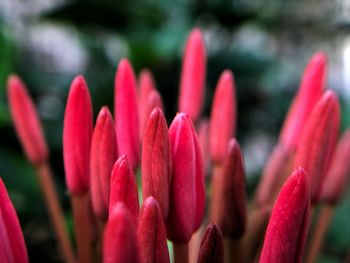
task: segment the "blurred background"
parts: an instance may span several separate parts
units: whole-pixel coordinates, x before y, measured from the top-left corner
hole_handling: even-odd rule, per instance
[[[245,157],[248,193],[252,195],[266,159],[276,141],[284,117],[299,84],[301,75],[308,59],[318,50],[324,50],[328,55],[329,63],[328,86],[336,91],[340,98],[342,109],[342,130],[350,125],[350,0],[331,1],[327,0],[292,1],[274,0],[183,0],[179,1],[167,0],[162,1],[142,0],[97,1],[39,0],[0,0],[0,172],[16,208],[23,228],[31,262],[61,262],[34,171],[25,158],[14,131],[9,112],[6,95],[6,82],[10,73],[19,74],[26,84],[37,106],[51,152],[51,160],[60,197],[66,211],[67,224],[72,228],[72,220],[69,208],[69,200],[65,188],[62,154],[62,129],[64,109],[70,83],[76,74],[84,74],[92,94],[95,117],[102,105],[112,106],[114,76],[119,59],[126,57],[130,59],[137,74],[143,68],[150,68],[154,74],[157,86],[163,98],[169,123],[176,112],[178,90],[182,53],[186,38],[193,27],[200,27],[203,31],[208,52],[205,115],[209,116],[213,92],[220,74],[226,67],[234,71],[238,102],[238,139],[242,145]],[[350,195],[348,194],[337,210],[327,235],[326,243],[318,262],[342,262],[350,243]]]

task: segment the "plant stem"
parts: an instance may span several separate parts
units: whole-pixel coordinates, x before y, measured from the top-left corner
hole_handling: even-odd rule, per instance
[[[78,252],[78,262],[83,263],[92,263],[96,257],[96,251],[94,248],[96,244],[96,227],[93,221],[92,208],[91,209],[90,197],[89,192],[81,195],[72,195],[71,199],[73,211],[76,239]]]
[[[204,224],[202,224],[200,228],[193,234],[191,239],[189,243],[189,262],[192,263],[196,263],[198,259],[198,255],[201,243],[203,233],[204,229]]]
[[[186,244],[173,243],[174,255],[174,262],[177,263],[188,263],[189,259],[188,250],[188,246],[187,242]]]
[[[322,244],[327,230],[332,217],[334,212],[334,206],[330,204],[326,204],[319,213],[315,229],[314,228],[313,234],[311,238],[310,248],[307,255],[305,263],[312,263],[316,260],[320,250],[322,248]]]
[[[52,223],[62,254],[63,252],[64,262],[71,263],[75,262],[74,255],[67,229],[65,225],[65,220],[63,212],[59,202],[57,193],[54,185],[52,173],[47,162],[41,164],[36,167],[37,171],[38,178],[43,192],[46,203]]]

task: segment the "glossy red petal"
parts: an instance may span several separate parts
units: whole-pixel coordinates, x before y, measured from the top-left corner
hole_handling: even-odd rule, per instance
[[[315,105],[323,93],[326,79],[327,65],[327,60],[326,55],[322,52],[317,52],[311,58],[304,72],[301,82],[299,90],[293,101],[283,126],[280,138],[281,143],[285,145],[288,148],[295,150],[299,142],[302,131]]]
[[[133,221],[136,223],[138,218],[139,210],[139,205],[137,187],[135,176],[132,168],[130,164],[126,155],[122,155],[116,162],[113,168],[111,177],[110,190],[110,195],[109,212],[110,214],[118,202],[122,202],[130,212]]]
[[[34,164],[39,164],[47,160],[49,153],[40,122],[34,105],[28,93],[24,84],[17,75],[11,75],[8,80],[7,85],[7,91],[10,110],[16,131],[26,155],[29,160]]]
[[[142,206],[139,218],[138,231],[138,236],[140,253],[141,263],[165,263],[170,262],[168,249],[167,244],[166,228],[165,228],[163,216],[158,203],[156,199],[151,196],[149,196],[144,202]]]
[[[336,95],[331,91],[327,91],[321,98],[315,106],[308,121],[305,126],[295,158],[294,167],[302,166],[310,177],[311,197],[311,202],[316,203],[319,197],[323,181],[328,170],[335,148],[338,135],[340,116],[339,103]]]
[[[245,175],[241,151],[239,145],[235,139],[230,139],[228,146],[227,155],[225,159],[222,172],[213,176],[211,212],[211,219],[210,221],[219,225],[223,235],[235,239],[242,237],[245,230],[246,222],[246,201],[247,201],[245,189]]]
[[[127,155],[133,168],[136,169],[139,163],[140,154],[139,147],[139,123],[137,99],[137,86],[135,76],[132,68],[128,60],[124,59],[119,62],[115,80],[114,114],[117,137],[118,148],[120,155]]]
[[[186,112],[191,117],[194,122],[198,119],[202,111],[202,107],[204,99],[205,88],[206,68],[206,52],[205,45],[202,34],[200,30],[196,28],[190,34],[187,41],[183,57],[183,58],[180,87],[179,104],[179,112]]]
[[[235,136],[236,122],[236,103],[234,81],[232,72],[226,69],[221,75],[215,91],[212,107],[212,110],[210,120],[210,149],[211,159],[216,163],[222,163],[226,155],[228,143],[231,137]]]
[[[84,193],[89,190],[90,180],[90,154],[93,125],[92,107],[90,94],[86,83],[83,76],[78,76],[72,82],[66,106],[64,119],[63,140],[63,154],[66,177],[66,181],[69,191],[73,194],[79,194]]]
[[[126,263],[124,262],[136,263],[140,262],[139,258],[137,241],[136,230],[136,226],[128,210],[123,203],[118,203],[111,209],[109,219],[105,229],[103,240],[103,262],[106,263]]]
[[[167,224],[168,238],[177,243],[187,243],[195,230],[199,228],[204,215],[205,199],[204,180],[202,159],[197,137],[193,128],[192,122],[189,116],[185,113],[178,113],[170,127],[169,132],[172,155],[172,178],[170,190],[170,199],[169,212]]]
[[[310,213],[310,190],[307,176],[304,170],[298,167],[289,178],[281,190],[273,209],[267,229],[260,259],[260,263],[278,263],[276,262],[295,263],[302,262],[302,256],[308,230]]]
[[[7,191],[3,182],[0,177],[0,258],[2,262],[13,263],[24,263],[28,262],[28,257],[23,235],[17,215],[12,203],[8,195]]]
[[[152,112],[147,122],[145,130],[142,151],[142,192],[144,201],[149,196],[154,196],[159,203],[162,211],[163,217],[166,219],[168,215],[169,203],[169,188],[171,176],[171,158],[169,137],[167,124],[161,108],[155,108]]]
[[[100,110],[93,133],[91,147],[91,196],[93,208],[96,217],[102,220],[106,220],[108,216],[110,188],[110,179],[113,166],[118,156],[117,151],[116,135],[112,115],[106,106]]]

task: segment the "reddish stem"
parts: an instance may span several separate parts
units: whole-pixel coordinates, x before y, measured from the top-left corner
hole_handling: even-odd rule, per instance
[[[187,242],[186,244],[183,244],[173,243],[174,255],[174,262],[177,263],[188,263],[189,261],[188,246]]]

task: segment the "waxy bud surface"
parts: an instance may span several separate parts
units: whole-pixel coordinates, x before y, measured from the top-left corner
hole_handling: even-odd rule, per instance
[[[132,218],[128,210],[123,203],[118,203],[111,209],[109,217],[108,222],[105,229],[103,241],[103,262],[106,263],[126,263],[124,262],[136,263],[140,262],[139,258],[135,222],[133,222]]]
[[[322,52],[317,52],[311,58],[304,72],[301,82],[299,90],[293,101],[283,126],[280,138],[281,143],[285,145],[288,148],[295,150],[298,146],[303,129],[315,105],[323,93],[326,79],[327,63],[326,55]]]
[[[139,205],[137,187],[135,176],[132,168],[130,164],[126,155],[122,155],[116,162],[113,167],[110,184],[110,194],[109,213],[111,213],[114,208],[118,203],[122,202],[130,212],[131,217],[134,223],[136,224],[138,218],[139,210]]]
[[[227,146],[229,141],[231,137],[235,136],[236,122],[236,103],[234,81],[232,72],[226,69],[221,75],[215,91],[210,119],[210,151],[212,162],[221,164],[223,162],[227,152]]]
[[[201,113],[204,99],[205,88],[206,68],[206,52],[205,45],[201,31],[198,29],[194,29],[190,34],[187,41],[183,57],[181,77],[180,85],[179,104],[179,112],[186,112],[192,119],[195,123]]]
[[[140,254],[140,258],[142,263],[165,263],[170,262],[168,249],[167,246],[167,241],[166,230],[163,217],[158,203],[156,199],[151,196],[149,196],[144,202],[141,209],[139,218],[138,231],[138,235]]]
[[[243,164],[242,156],[239,145],[235,139],[230,139],[228,146],[227,155],[225,159],[222,171],[213,176],[213,188],[211,210],[211,222],[218,224],[224,236],[232,238],[239,238],[244,234],[246,223],[246,204],[245,181],[245,174]]]
[[[135,76],[132,68],[128,60],[122,59],[119,64],[118,67],[115,80],[114,108],[115,126],[116,127],[118,150],[120,155],[127,155],[133,168],[136,169],[139,163],[140,154],[139,149],[139,123],[137,99],[137,86]]]
[[[210,224],[207,228],[202,239],[198,257],[198,263],[223,263],[224,261],[224,252],[223,237],[219,226],[215,224]]]
[[[264,244],[262,250],[259,263],[278,263],[276,262],[295,263],[302,262],[302,257],[310,220],[310,190],[307,176],[305,172],[302,168],[297,168],[286,182],[282,188],[272,211],[270,219],[265,236]]]
[[[172,176],[170,190],[170,198],[169,213],[167,222],[168,238],[176,243],[187,243],[190,239],[192,234],[198,229],[202,222],[204,214],[205,202],[205,196],[204,179],[202,158],[197,137],[194,130],[190,117],[185,113],[178,113],[172,123],[169,129],[169,133],[172,156]]]
[[[0,256],[1,262],[12,263],[28,263],[28,257],[23,235],[17,215],[12,203],[8,195],[7,191],[3,182],[0,177]]]
[[[313,204],[317,202],[319,197],[323,182],[329,167],[336,145],[338,135],[340,118],[339,102],[336,95],[331,91],[327,91],[316,104],[304,129],[295,158],[294,167],[300,166],[304,168],[310,179],[311,201]]]
[[[113,166],[117,158],[117,148],[116,137],[112,115],[111,114],[107,107],[102,107],[99,113],[93,133],[91,147],[91,196],[93,208],[96,217],[102,220],[106,220],[108,215],[110,188],[110,179]]]
[[[169,205],[169,188],[171,176],[171,157],[169,137],[168,129],[166,121],[162,111],[160,108],[155,108],[152,112],[146,124],[142,149],[142,192],[144,201],[149,196],[154,196],[161,208],[164,219],[166,219],[168,215]]]
[[[85,193],[89,190],[90,182],[90,154],[93,124],[92,107],[90,94],[86,83],[83,76],[78,76],[73,81],[69,93],[65,111],[63,134],[63,153],[65,170],[67,187],[72,194],[80,194]]]
[[[47,160],[49,155],[47,146],[35,107],[28,93],[24,84],[17,75],[11,75],[8,80],[7,85],[7,91],[10,110],[16,131],[28,160],[34,164],[39,164]]]

